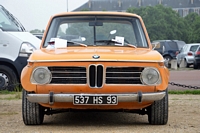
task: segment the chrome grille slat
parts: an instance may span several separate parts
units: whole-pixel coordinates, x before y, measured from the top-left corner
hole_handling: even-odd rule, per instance
[[[84,72],[67,72],[55,71],[51,71],[51,73],[86,73]]]
[[[84,77],[52,77],[55,78],[86,78]]]
[[[105,77],[109,79],[109,78],[112,79],[112,78],[115,79],[113,78],[118,79],[141,79],[138,77]]]

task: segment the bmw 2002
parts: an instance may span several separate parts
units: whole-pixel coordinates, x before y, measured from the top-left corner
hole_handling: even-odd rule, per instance
[[[148,121],[150,124],[163,125],[167,123],[168,119],[168,91],[169,70],[165,67],[163,57],[157,51],[153,50],[145,26],[141,17],[135,14],[119,12],[69,12],[55,15],[51,17],[43,37],[40,49],[33,52],[29,58],[27,66],[23,70],[21,76],[21,82],[23,87],[22,110],[24,124],[29,125],[38,125],[43,123],[44,115],[68,111],[103,111],[128,112],[148,115]]]

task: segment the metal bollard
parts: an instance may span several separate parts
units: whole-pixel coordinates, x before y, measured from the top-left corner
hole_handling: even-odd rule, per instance
[[[172,59],[171,62],[171,68],[177,70],[177,60],[176,59]]]
[[[184,68],[185,66],[185,61],[186,60],[182,59],[179,66],[180,68]]]

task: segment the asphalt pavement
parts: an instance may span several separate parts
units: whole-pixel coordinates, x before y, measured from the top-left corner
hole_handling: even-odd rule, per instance
[[[176,84],[190,86],[191,86],[193,90],[194,88],[192,87],[200,87],[200,69],[196,70],[192,69],[187,69],[183,70],[170,70],[170,77],[169,81],[170,83],[172,82]],[[169,84],[168,89],[171,90],[192,90],[188,87],[182,87],[175,85],[173,85]]]

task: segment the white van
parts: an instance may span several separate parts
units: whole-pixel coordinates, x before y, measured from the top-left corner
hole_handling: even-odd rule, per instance
[[[21,72],[23,68],[27,63],[27,60],[30,55],[34,50],[39,48],[40,46],[41,40],[36,37],[30,33],[25,31],[25,29],[21,23],[10,13],[1,5],[0,6],[0,90],[6,89],[7,90],[14,90],[15,86],[19,84],[20,82],[20,78]]]

